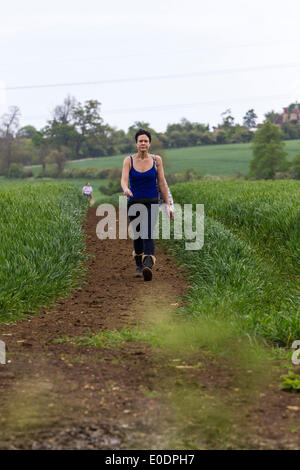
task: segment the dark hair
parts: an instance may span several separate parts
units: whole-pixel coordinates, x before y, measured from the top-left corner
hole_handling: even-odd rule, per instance
[[[135,137],[135,141],[137,142],[139,136],[142,135],[146,135],[149,139],[150,143],[151,141],[151,135],[149,131],[142,129],[140,129],[136,132]]]

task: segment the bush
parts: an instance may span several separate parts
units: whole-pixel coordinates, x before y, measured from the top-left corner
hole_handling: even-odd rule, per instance
[[[121,179],[122,171],[120,168],[116,167],[109,170],[108,178],[111,180],[114,180]]]
[[[107,179],[110,173],[116,170],[121,171],[117,168],[111,169],[100,169],[93,167],[86,168],[68,168],[64,169],[60,174],[56,168],[51,168],[40,172],[37,177],[41,178],[44,177],[62,178],[79,179],[83,178],[88,180],[91,179]]]
[[[97,178],[100,179],[107,179],[109,175],[110,169],[100,169],[102,170],[98,170],[96,174],[97,174]]]
[[[178,182],[175,174],[168,174],[166,175],[165,176],[166,180],[168,184],[169,185],[173,185],[177,183]]]
[[[299,154],[297,155],[296,155],[292,162],[291,166],[291,170],[292,176],[294,179],[300,179],[300,154]]]
[[[71,168],[67,168],[69,169],[64,169],[61,174],[61,177],[64,178],[73,178],[73,172]]]
[[[166,174],[165,177],[167,182],[170,186],[175,184],[177,183],[190,182],[199,180],[202,177],[193,169],[187,169],[181,173],[175,174]]]
[[[99,190],[102,194],[111,196],[111,195],[122,192],[123,191],[121,187],[120,180],[118,179],[119,180],[110,181],[107,187],[105,186],[101,186],[100,185]]]
[[[24,166],[20,163],[11,163],[9,168],[7,171],[6,176],[9,178],[24,178],[28,175],[27,174],[24,169]]]
[[[32,170],[25,170],[25,177],[28,177],[26,178],[30,177],[34,177],[34,174]]]
[[[46,177],[55,178],[61,177],[61,175],[58,170],[56,166],[51,168],[45,170],[45,171],[42,170],[37,176],[37,178],[42,178]]]
[[[197,174],[196,170],[192,169],[188,169],[184,171],[183,172],[176,175],[176,182],[181,183],[186,182],[190,182],[195,181],[199,179],[199,175]]]
[[[97,169],[95,168],[90,167],[88,168],[73,168],[72,170],[73,178],[83,178],[88,180],[91,179],[95,178],[95,174],[97,171]]]
[[[275,172],[274,178],[275,180],[282,179],[294,179],[293,174],[291,170],[289,171],[279,171]]]

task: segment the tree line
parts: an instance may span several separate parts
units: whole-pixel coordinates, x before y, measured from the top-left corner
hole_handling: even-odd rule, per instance
[[[245,113],[242,124],[236,123],[229,108],[221,116],[221,122],[212,128],[207,124],[195,122],[191,122],[184,118],[178,123],[168,124],[165,132],[158,132],[151,128],[149,123],[137,121],[125,131],[112,127],[104,121],[101,115],[101,103],[96,100],[89,100],[83,103],[78,102],[74,97],[67,95],[62,104],[55,107],[46,125],[38,130],[33,125],[19,126],[20,112],[19,108],[15,106],[10,107],[8,112],[0,118],[0,173],[9,176],[30,176],[30,170],[25,172],[22,165],[31,165],[38,164],[42,166],[41,176],[46,175],[46,165],[52,163],[56,164],[53,176],[61,174],[67,160],[71,160],[109,156],[119,154],[127,154],[135,151],[134,138],[137,129],[142,128],[150,130],[152,135],[152,151],[163,156],[165,149],[185,147],[190,146],[238,143],[245,143],[253,140],[257,123],[257,116],[252,108]],[[280,133],[279,139],[300,138],[300,122],[285,123],[284,131]],[[277,118],[272,111],[265,115],[267,120],[271,122]]]

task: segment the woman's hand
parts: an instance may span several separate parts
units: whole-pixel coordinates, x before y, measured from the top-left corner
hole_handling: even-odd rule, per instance
[[[169,204],[168,206],[167,204],[167,208],[168,214],[171,220],[175,219],[174,218],[174,211]]]
[[[133,197],[133,195],[130,189],[128,188],[127,187],[124,191],[124,195],[127,196]]]

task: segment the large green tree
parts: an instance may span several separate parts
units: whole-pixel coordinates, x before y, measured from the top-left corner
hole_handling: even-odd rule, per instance
[[[76,153],[77,157],[85,157],[89,156],[94,157],[109,155],[114,154],[114,149],[112,144],[111,137],[114,131],[111,127],[103,123],[103,120],[100,114],[100,109],[101,103],[96,100],[87,100],[84,104],[78,103],[73,109],[73,120],[78,136],[76,148]]]
[[[276,171],[285,170],[287,166],[287,162],[286,158],[287,154],[284,150],[284,143],[281,139],[282,133],[278,126],[273,124],[268,120],[266,120],[261,127],[255,134],[252,142],[253,158],[250,163],[250,168],[249,177],[257,179],[270,179],[274,178]]]
[[[69,157],[73,159],[77,158],[96,157],[110,155],[115,152],[115,140],[113,137],[115,130],[103,122],[100,112],[101,103],[96,100],[89,100],[82,104],[73,97],[67,96],[61,105],[56,106],[52,114],[52,119],[48,121],[45,131],[50,143],[51,150],[58,150],[52,155],[60,155],[65,154],[64,148],[69,148]]]
[[[78,154],[76,152],[79,138],[79,134],[75,127],[74,120],[74,110],[78,104],[77,100],[69,94],[64,100],[62,104],[56,106],[52,112],[52,117],[47,124],[43,131],[49,140],[50,146],[51,148],[59,151],[63,147],[68,147],[70,151],[70,156],[75,158]]]

